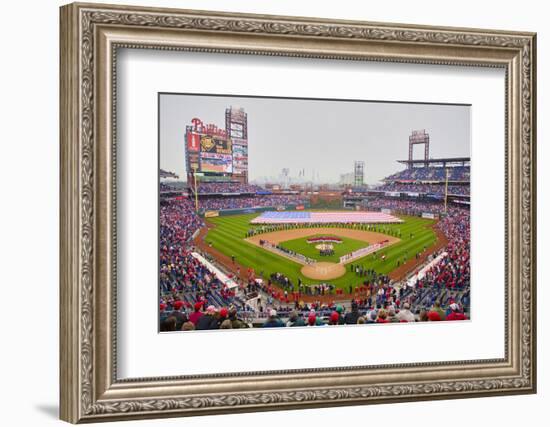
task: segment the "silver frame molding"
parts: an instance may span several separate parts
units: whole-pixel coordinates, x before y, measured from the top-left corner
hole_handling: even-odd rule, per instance
[[[60,242],[60,418],[71,423],[303,408],[528,393],[536,393],[536,115],[536,35],[532,33],[331,20],[77,3],[61,7],[60,116],[61,161]],[[506,296],[505,355],[504,359],[300,370],[117,380],[116,370],[116,57],[117,48],[180,50],[234,54],[306,57],[330,59],[500,67],[506,70],[506,87],[502,89],[506,102],[506,174],[505,251],[506,265],[504,289]]]

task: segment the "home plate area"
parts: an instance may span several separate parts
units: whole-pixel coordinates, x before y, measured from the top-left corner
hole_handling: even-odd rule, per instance
[[[340,277],[346,273],[346,269],[344,265],[339,263],[325,262],[317,262],[315,263],[306,265],[302,267],[301,272],[303,275],[312,279],[321,280],[327,280],[336,278]]]

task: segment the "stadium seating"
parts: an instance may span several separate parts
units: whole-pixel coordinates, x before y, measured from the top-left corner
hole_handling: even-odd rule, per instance
[[[233,194],[237,193],[244,194],[254,194],[259,191],[262,191],[262,188],[256,185],[247,184],[236,182],[200,182],[197,189],[199,194],[225,194],[229,193]],[[191,186],[191,190],[193,191],[195,187]]]
[[[470,166],[458,166],[449,168],[437,167],[415,167],[398,172],[385,178],[384,181],[439,181],[444,182],[446,179],[447,169],[449,172],[449,181],[456,181],[469,182],[470,178]]]

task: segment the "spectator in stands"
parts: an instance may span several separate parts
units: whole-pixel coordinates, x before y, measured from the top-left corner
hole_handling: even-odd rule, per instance
[[[404,303],[402,307],[398,313],[397,313],[396,317],[399,322],[414,322],[415,318],[414,314],[410,311],[410,304],[408,303]]]
[[[388,313],[385,309],[382,309],[378,310],[378,315],[376,321],[376,323],[388,323],[390,322],[388,318]]]
[[[242,320],[238,318],[237,314],[237,310],[234,306],[230,308],[229,313],[229,319],[231,322],[233,330],[234,329],[244,328],[248,328],[249,327],[247,323],[246,323]]]
[[[207,307],[206,314],[200,317],[196,325],[196,330],[203,330],[218,329],[219,325],[217,315],[216,317],[217,312],[216,307],[212,305]]]
[[[175,330],[180,330],[182,327],[184,323],[188,321],[188,317],[186,313],[181,311],[181,307],[177,302],[182,302],[177,300],[175,304],[174,302],[174,309],[176,306],[180,307],[179,309],[175,309],[171,312],[169,316],[175,318],[176,320]]]
[[[195,330],[195,325],[193,322],[189,321],[186,321],[182,326],[181,330],[184,331],[188,331]]]
[[[226,319],[221,322],[219,330],[220,329],[232,329],[232,322],[228,319]]]
[[[269,311],[269,316],[265,323],[263,325],[264,328],[280,327],[284,327],[285,325],[280,319],[278,316],[277,312],[274,308]]]
[[[436,312],[439,314],[440,320],[444,320],[446,319],[445,312],[441,307],[441,305],[440,301],[435,301],[431,310],[432,311]]]
[[[391,305],[390,304],[387,308],[387,318],[390,323],[398,322],[398,320],[396,316],[396,311],[395,306]]]
[[[344,307],[340,304],[339,303],[336,307],[336,311],[339,315],[338,325],[343,325],[345,324],[345,320]]]
[[[203,316],[202,310],[203,304],[200,302],[196,302],[194,305],[194,312],[189,315],[189,321],[196,325],[201,317]]]
[[[349,325],[352,324],[357,324],[357,321],[360,316],[357,303],[354,300],[351,305],[351,312],[347,313],[345,317],[345,324]]]
[[[162,323],[161,321],[160,330],[162,332],[167,332],[176,331],[176,327],[177,319],[172,316],[168,316]]]
[[[308,316],[308,322],[307,320],[308,326],[316,326],[317,324],[317,317],[315,313],[316,312],[310,312],[310,313]]]
[[[303,317],[295,310],[293,310],[290,314],[289,319],[286,325],[286,326],[291,327],[306,326]]]
[[[333,311],[330,315],[329,321],[329,325],[338,325],[339,323],[339,314],[337,311]]]
[[[428,321],[439,321],[443,320],[440,315],[437,311],[430,310],[427,314]]]
[[[461,312],[459,304],[453,303],[451,304],[450,305],[451,313],[447,316],[446,320],[450,321],[461,320],[465,320],[467,319],[465,315]]]
[[[426,322],[429,320],[428,315],[428,311],[424,309],[421,309],[419,313],[419,321],[422,322]]]

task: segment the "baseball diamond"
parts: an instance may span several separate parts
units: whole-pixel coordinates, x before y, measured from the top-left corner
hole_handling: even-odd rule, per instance
[[[319,272],[314,273],[316,277],[308,277],[301,272],[302,264],[296,261],[292,261],[262,249],[260,239],[284,246],[286,241],[293,241],[299,238],[307,245],[307,237],[320,234],[332,234],[344,239],[348,238],[362,242],[366,245],[388,239],[392,243],[384,250],[386,257],[384,261],[380,256],[370,255],[360,260],[366,268],[373,268],[385,274],[389,273],[397,268],[397,260],[407,254],[407,259],[413,258],[418,251],[435,243],[436,235],[430,226],[434,224],[435,220],[413,217],[403,217],[400,223],[381,226],[373,226],[380,230],[384,229],[389,233],[400,234],[409,237],[412,233],[416,238],[403,239],[377,231],[360,230],[353,228],[322,227],[300,228],[297,224],[296,228],[292,228],[258,234],[251,237],[244,237],[249,229],[253,220],[258,214],[239,215],[208,218],[206,222],[214,226],[209,230],[205,240],[213,248],[234,259],[244,270],[253,269],[256,274],[267,273],[271,268],[284,274],[292,280],[318,284],[324,282],[327,278],[319,277]],[[349,285],[349,281],[357,282],[355,274],[347,270],[343,275],[330,282],[336,286],[345,290]],[[346,241],[338,247],[342,251],[346,251]],[[349,253],[358,248],[352,244]],[[311,268],[305,271],[310,272],[315,269]]]

